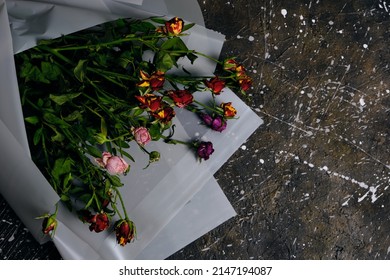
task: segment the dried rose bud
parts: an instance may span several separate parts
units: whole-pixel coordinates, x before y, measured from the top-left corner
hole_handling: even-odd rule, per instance
[[[58,223],[57,224],[56,216],[57,215],[53,214],[45,217],[42,223],[42,232],[45,234],[54,234],[55,231]]]
[[[160,160],[160,153],[157,151],[153,151],[149,153],[149,163],[156,162]]]
[[[116,234],[117,243],[121,246],[125,246],[126,244],[130,242],[134,239],[136,234],[136,230],[135,226],[133,222],[125,219],[122,219],[115,223],[114,229]]]
[[[235,116],[237,112],[235,108],[231,105],[232,103],[230,102],[226,102],[228,103],[221,103],[220,107],[222,108],[224,112],[224,116],[228,118],[231,118]]]
[[[191,92],[187,90],[170,90],[169,92],[168,90],[168,95],[174,102],[177,107],[182,108],[183,108],[192,103],[194,98]]]
[[[231,59],[226,59],[223,64],[223,69],[227,71],[236,71],[236,70],[239,65],[237,61],[233,59],[229,58]]]
[[[139,145],[144,146],[147,144],[151,141],[151,136],[147,128],[143,127],[140,127],[132,129],[132,132],[134,136],[135,140]]]
[[[150,75],[144,71],[140,69],[140,77],[141,81],[137,84],[138,87],[145,88],[150,88],[155,91],[160,90],[163,86],[165,82],[165,76],[164,72],[160,71],[156,71],[154,72]]]
[[[197,148],[197,154],[201,159],[208,160],[210,156],[214,151],[212,142],[200,142]]]
[[[221,116],[216,116],[215,118],[207,114],[202,113],[200,116],[204,123],[212,129],[216,131],[221,132],[226,129],[227,123]]]
[[[168,106],[166,106],[157,111],[152,113],[152,115],[162,123],[166,124],[166,123],[170,122],[175,115],[175,112],[173,108]]]
[[[146,94],[142,96],[135,96],[136,99],[142,104],[141,107],[142,108],[147,108],[152,112],[154,112],[162,108],[162,98],[161,96],[157,96],[153,94]]]
[[[253,79],[246,75],[244,75],[239,77],[238,82],[240,86],[242,91],[245,91],[249,90],[252,85],[253,81],[251,80]]]
[[[209,80],[207,80],[203,83],[207,86],[206,87],[210,89],[213,94],[219,95],[224,88],[225,86],[225,81],[220,79],[221,78],[215,77]]]
[[[89,227],[90,231],[94,231],[98,233],[99,232],[103,231],[109,227],[109,219],[107,214],[103,212],[104,213],[98,213],[94,215],[89,219],[90,223],[91,223]]]
[[[177,35],[181,33],[183,29],[184,25],[184,21],[181,18],[175,17],[170,20],[166,22],[165,23],[165,27],[166,33],[170,34],[171,35]]]

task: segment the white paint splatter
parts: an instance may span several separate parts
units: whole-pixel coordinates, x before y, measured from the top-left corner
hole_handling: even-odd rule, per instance
[[[253,36],[249,36],[248,40],[250,41],[254,41],[255,38]]]
[[[285,9],[281,9],[281,14],[282,14],[284,18],[286,18],[287,12],[287,10]]]

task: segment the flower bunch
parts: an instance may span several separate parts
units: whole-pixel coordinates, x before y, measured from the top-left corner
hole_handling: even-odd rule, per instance
[[[228,120],[234,118],[237,113],[231,102],[217,104],[215,96],[220,95],[227,86],[244,92],[250,88],[252,81],[243,67],[233,58],[220,61],[188,48],[181,38],[194,24],[185,24],[182,19],[176,17],[170,20],[161,19],[135,20],[121,19],[55,39],[41,41],[36,47],[15,55],[15,59],[26,126],[33,160],[69,209],[78,213],[80,220],[96,233],[111,229],[115,232],[118,244],[124,246],[136,237],[136,227],[128,215],[120,190],[124,186],[120,178],[132,170],[129,162],[134,160],[128,149],[132,140],[149,156],[149,164],[159,160],[160,152],[147,150],[149,142],[161,140],[172,144],[183,143],[192,148],[200,159],[208,160],[214,150],[213,144],[196,139],[190,142],[173,139],[173,120],[178,109],[186,109],[199,115],[204,124],[216,131],[221,132],[226,129]],[[193,64],[200,55],[216,62],[221,74],[210,77],[194,76],[184,70],[182,75],[174,74],[170,69],[179,68],[181,60],[187,58]],[[56,227],[55,213],[43,215],[43,233],[52,233]],[[195,91],[210,95],[210,103],[204,104],[194,98]],[[152,54],[151,59],[145,59],[145,54]]]

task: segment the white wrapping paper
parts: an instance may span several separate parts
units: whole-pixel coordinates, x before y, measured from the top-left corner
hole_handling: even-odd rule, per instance
[[[58,217],[59,224],[53,241],[64,259],[161,259],[165,258],[228,219],[234,216],[235,212],[220,189],[213,175],[228,159],[262,122],[232,91],[226,89],[220,97],[221,101],[231,101],[239,114],[239,120],[229,120],[227,130],[222,133],[215,132],[200,126],[197,117],[186,111],[177,111],[175,139],[189,140],[198,137],[214,143],[215,152],[209,160],[199,163],[193,152],[183,145],[168,145],[164,143],[153,143],[154,149],[161,152],[161,161],[144,169],[149,158],[136,148],[130,150],[136,160],[127,176],[123,177],[124,187],[122,191],[129,214],[137,226],[138,236],[134,243],[129,244],[123,248],[116,244],[113,232],[91,233],[87,226],[83,226],[74,214],[60,206]],[[5,198],[37,240],[44,243],[40,229],[41,222],[33,219],[46,212],[52,212],[58,197],[30,159],[13,60],[13,54],[27,49],[35,45],[37,39],[53,38],[121,17],[143,18],[150,16],[179,16],[187,21],[199,23],[190,30],[191,34],[186,40],[186,44],[191,48],[218,58],[225,37],[220,34],[202,27],[203,19],[197,2],[193,0],[171,0],[161,1],[143,0],[90,0],[86,1],[70,0],[52,0],[30,1],[0,0],[0,104],[0,153],[10,160],[8,165],[0,170],[0,192]],[[195,66],[187,65],[187,69],[199,74],[212,75],[215,65],[204,59],[198,59]]]

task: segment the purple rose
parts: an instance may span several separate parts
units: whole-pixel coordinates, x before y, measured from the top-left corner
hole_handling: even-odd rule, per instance
[[[214,152],[213,145],[211,142],[200,142],[197,148],[197,154],[201,159],[208,160],[210,155]]]
[[[221,132],[226,129],[227,123],[221,116],[218,116],[214,118],[211,116],[207,114],[201,114],[201,117],[204,123],[212,129],[216,131]]]

